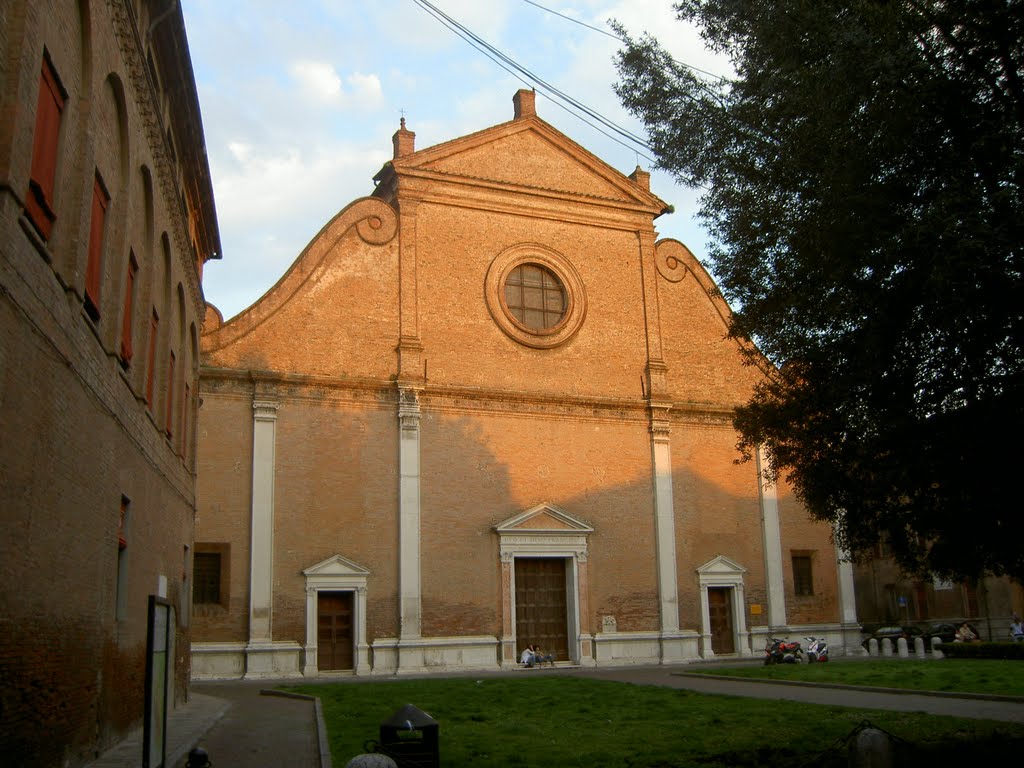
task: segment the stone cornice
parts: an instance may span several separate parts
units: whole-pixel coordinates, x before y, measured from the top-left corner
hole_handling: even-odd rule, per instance
[[[199,281],[197,266],[192,257],[193,253],[186,216],[180,207],[175,165],[171,159],[166,144],[166,133],[159,107],[159,100],[144,59],[144,43],[139,35],[138,24],[130,0],[108,0],[122,59],[131,83],[136,106],[145,131],[168,216],[171,222],[180,267],[192,301],[197,310],[195,320],[198,326],[202,321],[205,301]]]
[[[598,421],[650,423],[652,404],[667,424],[698,424],[731,428],[735,406],[681,401],[653,404],[649,400],[636,398],[591,397],[471,387],[417,385],[415,389],[423,413],[501,413],[522,417],[568,418]],[[205,366],[200,369],[200,394],[251,395],[256,381],[262,397],[275,396],[282,400],[292,400],[344,402],[390,409],[398,407],[399,397],[394,381],[363,378],[344,378],[209,367]]]
[[[523,217],[553,220],[631,232],[641,227],[652,227],[650,211],[626,202],[574,193],[568,193],[496,182],[492,182],[434,172],[413,172],[403,178],[398,198],[402,204],[411,199],[419,203],[434,203],[450,207],[501,213]],[[411,179],[414,183],[405,187]]]

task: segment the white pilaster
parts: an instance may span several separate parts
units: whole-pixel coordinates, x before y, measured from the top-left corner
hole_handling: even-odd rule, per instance
[[[654,479],[654,507],[660,618],[661,633],[678,633],[679,627],[677,564],[676,559],[671,450],[669,438],[668,406],[659,406],[651,403],[651,436],[652,464]]]
[[[782,550],[776,484],[767,480],[768,466],[768,458],[759,446],[756,452],[757,471],[761,516],[768,608],[768,627],[781,627],[787,625],[783,572]]]
[[[270,643],[272,638],[272,599],[275,444],[278,402],[255,400],[253,404],[254,424],[253,439],[250,591],[249,644]]]
[[[419,639],[421,635],[420,495],[420,408],[417,388],[399,386],[399,420],[400,424],[399,463],[400,492],[399,497],[399,543],[400,641]]]
[[[838,581],[841,612],[841,623],[845,625],[858,623],[856,608],[854,580],[852,563],[849,553],[842,549],[837,544],[836,551],[838,574]]]

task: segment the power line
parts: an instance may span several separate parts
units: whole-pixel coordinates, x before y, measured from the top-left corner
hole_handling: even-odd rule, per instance
[[[492,45],[427,0],[413,0],[422,8],[440,22],[490,58],[502,68],[527,85],[538,90],[558,106],[609,138],[626,147],[635,150],[637,145],[649,152],[654,152],[649,144],[642,138],[619,126],[599,113],[557,88]],[[598,122],[612,132],[632,143],[628,144],[602,129],[591,120]],[[645,159],[653,163],[654,159],[644,154]],[[560,104],[558,100],[563,101],[572,108]]]
[[[621,42],[625,42],[622,38],[608,31],[571,17],[554,10],[541,5],[533,0],[522,0],[525,2],[547,12],[612,38]]]
[[[584,22],[539,4],[533,0],[522,0],[525,2],[539,9],[609,37],[625,44],[627,40],[620,36]],[[727,80],[727,78],[707,71],[693,65],[688,64],[672,57],[670,57],[673,62],[679,66],[707,76],[716,80],[723,82]]]

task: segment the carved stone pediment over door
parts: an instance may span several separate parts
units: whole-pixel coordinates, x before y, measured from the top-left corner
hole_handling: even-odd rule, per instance
[[[493,527],[499,538],[502,575],[503,634],[502,639],[502,666],[516,666],[523,645],[539,642],[555,654],[557,661],[593,664],[592,636],[589,625],[588,590],[588,537],[594,530],[590,525],[551,504],[543,503],[509,518]]]
[[[306,636],[303,676],[317,676],[320,672],[320,647],[323,624],[343,619],[347,613],[350,621],[351,647],[351,657],[339,653],[337,658],[344,658],[340,668],[350,667],[357,674],[368,674],[370,670],[366,631],[367,579],[371,572],[339,554],[324,560],[304,570],[306,585]],[[321,612],[325,615],[322,623]]]

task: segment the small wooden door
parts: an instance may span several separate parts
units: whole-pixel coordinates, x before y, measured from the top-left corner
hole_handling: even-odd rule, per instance
[[[538,644],[548,653],[553,653],[557,661],[569,660],[567,600],[566,595],[566,558],[515,558],[515,578],[517,657],[527,645]]]
[[[319,670],[349,670],[353,668],[354,653],[353,630],[353,592],[318,592],[318,657],[317,662]]]
[[[735,652],[735,648],[732,609],[732,588],[712,588],[707,588],[712,651],[716,654],[731,654]]]

